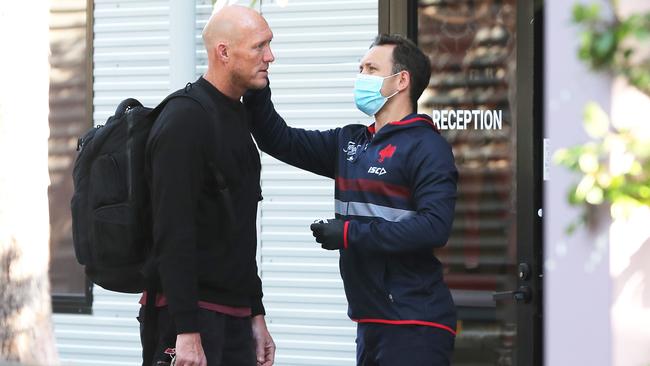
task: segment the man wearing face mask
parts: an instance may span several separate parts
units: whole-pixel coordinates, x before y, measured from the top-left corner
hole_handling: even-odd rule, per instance
[[[432,251],[446,244],[451,231],[456,197],[457,172],[451,148],[437,130],[429,116],[415,113],[418,99],[428,84],[431,71],[429,59],[410,40],[398,35],[379,35],[361,61],[354,89],[355,103],[360,110],[376,119],[372,126],[351,125],[326,131],[312,131],[288,127],[274,109],[269,88],[244,95],[245,105],[253,115],[251,129],[260,149],[285,162],[314,173],[335,179],[335,219],[316,221],[310,228],[323,249],[339,251],[341,273],[349,306],[347,315],[357,323],[357,365],[448,365],[454,348],[456,313],[451,294],[443,279],[442,266]]]

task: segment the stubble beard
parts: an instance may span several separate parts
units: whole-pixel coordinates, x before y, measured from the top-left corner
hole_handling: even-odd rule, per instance
[[[259,81],[255,78],[246,77],[237,72],[231,72],[231,81],[232,85],[243,88],[245,90],[258,90],[262,89],[266,87],[267,82],[265,79],[263,85],[260,85],[261,81]]]

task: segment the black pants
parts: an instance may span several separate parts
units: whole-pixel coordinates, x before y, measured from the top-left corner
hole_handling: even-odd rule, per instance
[[[447,330],[427,326],[411,325],[393,325],[369,323],[360,323],[357,327],[357,366],[364,366],[448,366],[453,352],[455,336]]]
[[[256,366],[255,346],[252,334],[251,321],[250,317],[242,318],[234,317],[200,308],[199,317],[200,334],[202,346],[207,359],[208,366]],[[176,332],[168,314],[167,307],[157,308],[158,318],[158,341],[152,366],[168,366],[172,358],[164,352],[169,348],[175,348]],[[138,319],[144,319],[145,308],[141,307]],[[141,322],[140,327],[141,342],[143,342],[143,325]]]

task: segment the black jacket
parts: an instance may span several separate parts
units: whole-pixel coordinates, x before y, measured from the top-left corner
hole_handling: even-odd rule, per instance
[[[251,307],[253,315],[263,314],[261,282],[257,274],[256,255],[256,226],[257,204],[261,198],[260,179],[260,158],[249,132],[247,116],[242,104],[225,96],[202,77],[188,89],[190,93],[203,93],[204,99],[210,100],[212,105],[204,106],[189,98],[175,98],[169,101],[153,126],[147,146],[147,174],[151,187],[154,251],[162,286],[177,333],[198,332],[198,300],[232,306]],[[215,168],[224,175],[231,198],[234,220],[228,220],[215,175]]]

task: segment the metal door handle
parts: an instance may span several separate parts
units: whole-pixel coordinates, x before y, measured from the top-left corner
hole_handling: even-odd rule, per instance
[[[527,303],[531,301],[532,295],[532,291],[529,286],[521,285],[517,290],[498,292],[493,292],[493,299],[496,301],[513,299],[517,302],[522,302]]]

